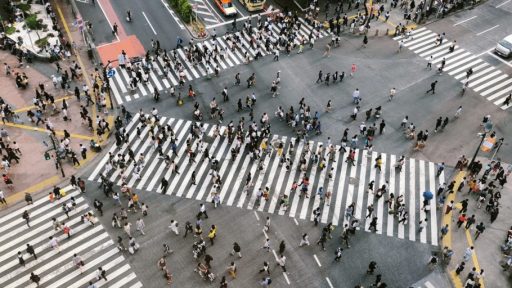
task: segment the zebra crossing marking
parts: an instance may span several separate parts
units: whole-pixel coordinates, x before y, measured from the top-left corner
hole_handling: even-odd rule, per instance
[[[169,124],[177,138],[178,156],[174,155],[170,146],[170,137],[162,145],[162,152],[170,157],[178,166],[179,175],[165,168],[165,162],[160,157],[152,143],[151,136],[159,137],[159,127],[142,126],[137,116],[127,126],[128,143],[110,150],[113,155],[124,155],[130,146],[138,156],[141,152],[146,159],[140,174],[140,180],[136,180],[131,162],[123,175],[113,169],[108,178],[119,185],[123,182],[132,187],[162,193],[157,185],[163,176],[172,184],[163,192],[169,195],[207,202],[212,200],[213,177],[209,167],[210,163],[199,150],[208,147],[210,156],[219,161],[218,169],[222,182],[219,194],[221,205],[235,206],[245,209],[313,220],[313,209],[321,208],[320,223],[348,224],[349,219],[345,217],[344,212],[351,203],[355,203],[353,216],[361,221],[361,229],[367,230],[370,220],[365,217],[366,207],[373,203],[375,207],[373,216],[377,218],[377,234],[437,245],[437,211],[434,202],[429,216],[422,211],[422,192],[434,189],[443,179],[436,180],[434,163],[408,158],[400,173],[395,171],[396,155],[356,149],[355,166],[345,162],[346,153],[342,153],[336,145],[335,155],[329,155],[324,143],[308,141],[307,145],[310,149],[306,156],[307,171],[303,171],[299,163],[300,156],[306,148],[306,143],[292,138],[275,135],[268,141],[269,151],[263,154],[261,159],[252,162],[244,142],[240,142],[240,150],[236,157],[232,159],[231,150],[237,146],[237,140],[231,141],[226,136],[219,136],[213,131],[220,130],[220,135],[224,135],[225,126],[204,125],[201,129],[204,135],[201,140],[192,138],[189,141],[192,149],[198,151],[195,157],[195,163],[189,163],[184,139],[190,138],[190,129],[195,129],[192,121],[162,117],[157,121],[164,125]],[[370,181],[374,181],[374,191],[386,183],[389,193],[395,193],[395,199],[401,195],[405,197],[404,202],[409,215],[408,224],[397,223],[387,204],[388,195],[375,199],[373,190],[368,192],[366,188]],[[280,163],[280,152],[274,147],[278,140],[284,145],[283,153],[289,153],[290,144],[294,143],[294,155],[281,155],[290,158],[294,161],[289,170]],[[301,186],[295,191],[289,190],[294,181],[299,183],[305,175],[310,179],[307,191],[309,198],[300,196]],[[105,155],[89,179],[98,181],[109,156]],[[259,189],[263,189],[268,186],[270,190],[269,199],[256,202]],[[430,221],[422,233],[417,234],[417,220],[428,217]],[[286,194],[289,198],[287,210],[280,206],[280,199]],[[321,162],[324,157],[326,166],[321,170],[318,162],[313,162],[316,154]],[[382,160],[382,171],[378,172],[375,164],[378,155]],[[196,171],[196,185],[190,185],[191,171]],[[245,178],[249,172],[252,176],[249,187],[245,186]],[[333,167],[333,180],[329,181],[328,173]],[[332,193],[330,199],[323,199],[328,191]],[[318,194],[320,186],[324,189],[322,197]],[[140,131],[140,138],[136,136],[138,127]],[[263,169],[259,171],[260,161]]]
[[[455,44],[453,52],[448,50],[454,43],[447,40],[440,45],[434,42],[437,38],[439,34],[430,30],[425,27],[420,28],[412,31],[406,39],[403,35],[392,38],[396,41],[404,41],[403,46],[407,48],[424,59],[430,61],[431,57],[433,58],[432,63],[438,66],[441,61],[445,60],[445,68],[442,70],[462,83],[466,82],[466,75],[465,71],[471,68],[474,72],[469,78],[469,82],[468,87],[496,105],[503,110],[509,109],[512,104],[506,105],[502,105],[508,93],[512,92],[512,80],[509,75],[503,73],[483,60],[479,58],[482,55],[474,55]]]

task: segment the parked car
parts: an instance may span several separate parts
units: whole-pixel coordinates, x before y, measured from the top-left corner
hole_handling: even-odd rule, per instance
[[[496,47],[495,50],[496,54],[497,54],[504,57],[508,57],[512,56],[512,35],[509,35],[502,40],[498,42]]]

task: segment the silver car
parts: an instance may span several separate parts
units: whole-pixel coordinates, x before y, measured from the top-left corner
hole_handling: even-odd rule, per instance
[[[498,43],[495,49],[496,54],[497,54],[504,57],[508,57],[512,55],[512,35],[509,35],[499,42]]]

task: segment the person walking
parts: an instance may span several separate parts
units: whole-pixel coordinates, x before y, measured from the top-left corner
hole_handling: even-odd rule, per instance
[[[30,280],[35,283],[38,288],[40,284],[39,284],[41,279],[40,278],[38,275],[33,272],[31,272],[30,276]]]
[[[0,203],[1,203],[7,206],[8,205],[6,200],[5,197],[4,193],[1,189],[0,192]]]
[[[140,235],[145,235],[144,228],[145,230],[145,224],[142,218],[138,218],[138,220],[136,222],[136,227],[137,231],[138,231],[142,234]]]
[[[29,225],[30,218],[29,214],[27,210],[25,210],[22,215],[22,218],[26,221],[26,225],[30,228],[30,223]]]
[[[36,260],[37,260],[37,256],[35,252],[35,249],[31,245],[27,243],[26,246],[27,246],[26,251],[29,254],[35,257],[33,258]]]
[[[185,226],[185,231],[184,238],[186,238],[188,233],[193,233],[193,227],[191,223],[189,222],[191,221],[186,221]]]
[[[236,253],[240,259],[241,257],[242,259],[241,248],[237,242],[234,242],[233,245],[233,249],[230,254],[234,256],[235,254]]]
[[[460,263],[457,267],[455,271],[456,275],[460,275],[460,273],[464,270],[465,266],[465,262],[464,261]]]
[[[432,94],[435,94],[435,89],[438,82],[436,79],[435,81],[430,84],[430,89],[426,91],[425,95],[426,94],[429,94],[427,93],[432,92]]]
[[[96,271],[96,277],[97,281],[98,281],[103,278],[106,281],[108,281],[106,276],[106,272],[100,265]]]
[[[339,247],[338,247],[335,252],[335,256],[334,260],[335,262],[339,262],[341,259],[343,248]]]
[[[75,266],[79,269],[81,274],[83,274],[84,270],[84,262],[80,256],[75,253],[73,256],[73,259],[72,259]]]
[[[373,217],[371,221],[368,229],[371,231],[373,230],[373,232],[377,232],[377,225],[378,217]]]
[[[282,268],[284,273],[288,272],[286,270],[285,263],[286,265],[286,256],[282,255],[280,255],[280,257],[275,261],[277,261],[277,265],[278,265]]]
[[[132,237],[131,232],[131,226],[132,224],[128,222],[127,221],[124,225],[123,229],[128,236],[131,237]]]
[[[166,194],[167,190],[169,184],[167,179],[164,177],[162,177],[160,184],[160,191],[164,194]]]
[[[17,253],[17,257],[19,261],[19,264],[24,267],[25,267],[25,261],[23,257],[23,253],[22,255],[21,251],[18,251]]]
[[[277,253],[281,255],[284,254],[286,246],[284,240],[282,240],[279,245],[279,253]]]
[[[234,262],[230,262],[232,263],[227,267],[227,271],[232,278],[232,279],[236,279],[237,267],[235,263]]]
[[[178,224],[178,222],[176,220],[172,219],[170,225],[171,226],[168,226],[171,230],[173,232],[177,235],[179,235]]]
[[[473,224],[476,223],[475,215],[472,215],[471,217],[466,220],[465,230],[466,229],[470,229]]]
[[[271,272],[270,273],[270,268],[268,262],[264,261],[263,264],[262,270],[261,268],[259,271],[259,273],[266,272],[269,276]]]
[[[299,244],[299,247],[301,247],[305,245],[310,246],[309,237],[307,233],[304,233],[302,236],[302,238]]]
[[[58,244],[58,239],[56,237],[50,236],[49,239],[49,243],[48,241],[49,246],[55,250],[59,251],[58,252],[58,253],[62,252],[60,250],[59,242]]]
[[[266,252],[270,252],[270,239],[268,238],[266,238],[264,243],[262,247],[262,249],[264,249],[268,251]]]
[[[481,234],[485,231],[486,228],[483,222],[480,222],[480,224],[476,225],[475,238],[475,240],[477,240]]]
[[[377,267],[377,263],[375,261],[371,261],[369,264],[368,268],[366,272],[366,274],[371,275],[373,274]]]
[[[199,218],[203,216],[207,219],[209,218],[207,214],[205,204],[203,203],[200,204],[200,209],[198,215],[197,215]]]
[[[216,238],[217,228],[215,225],[211,225],[210,232],[209,230],[208,237],[210,241],[212,247],[214,244],[214,239]]]

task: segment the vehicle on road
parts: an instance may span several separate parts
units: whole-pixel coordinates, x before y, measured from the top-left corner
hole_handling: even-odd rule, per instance
[[[508,57],[512,56],[512,34],[502,39],[504,40],[499,41],[495,49],[495,52],[499,55],[504,57]]]
[[[222,13],[226,16],[235,16],[237,13],[237,11],[232,2],[232,0],[215,0],[215,2],[218,7]]]
[[[239,0],[242,5],[246,7],[247,10],[252,12],[255,11],[259,11],[264,9],[264,7],[266,0]]]

